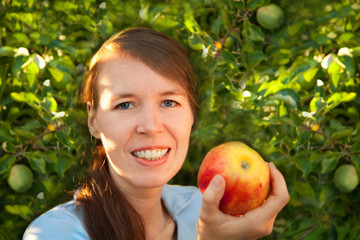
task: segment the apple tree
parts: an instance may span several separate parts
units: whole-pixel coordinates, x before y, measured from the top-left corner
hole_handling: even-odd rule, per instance
[[[360,52],[360,2],[347,0],[335,1],[223,0],[173,0],[161,1],[149,0],[129,1],[107,0],[52,1],[46,0],[2,0],[0,6],[0,239],[19,239],[26,227],[35,217],[54,206],[71,198],[89,163],[92,142],[86,126],[86,110],[79,100],[81,80],[85,77],[90,57],[108,37],[125,28],[139,26],[150,27],[170,35],[186,46],[198,74],[200,108],[197,121],[191,136],[191,145],[183,168],[171,183],[196,186],[197,171],[204,156],[214,146],[225,141],[240,140],[257,150],[265,160],[274,162],[286,179],[291,199],[276,220],[273,233],[265,239],[357,239],[360,234],[358,223],[360,196],[358,177],[360,173],[360,80],[359,76]]]

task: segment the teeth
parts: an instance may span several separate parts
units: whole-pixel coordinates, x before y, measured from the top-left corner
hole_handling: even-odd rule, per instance
[[[153,150],[137,151],[133,152],[133,155],[139,158],[142,158],[146,160],[153,161],[159,159],[163,157],[167,154],[168,150],[169,149],[155,149]]]

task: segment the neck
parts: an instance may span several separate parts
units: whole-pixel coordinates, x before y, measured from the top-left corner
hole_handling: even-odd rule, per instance
[[[142,217],[145,229],[146,240],[159,239],[164,239],[168,240],[173,239],[175,231],[175,223],[166,208],[163,204],[161,200],[161,192],[162,188],[157,189],[147,189],[139,195],[126,195],[127,199],[134,208]]]
[[[153,188],[129,186],[128,184],[124,183],[117,182],[118,187],[119,187],[128,201],[132,206],[142,217],[145,230],[146,240],[159,239],[172,239],[174,234],[176,225],[166,208],[163,204],[161,199],[162,187],[155,187]]]
[[[156,219],[159,220],[159,217],[163,215],[164,209],[161,199],[161,192],[162,188],[157,188],[155,189],[140,189],[140,191],[133,193],[126,192],[125,195],[128,201],[138,213],[142,216],[145,226],[149,224],[153,224],[157,222]]]

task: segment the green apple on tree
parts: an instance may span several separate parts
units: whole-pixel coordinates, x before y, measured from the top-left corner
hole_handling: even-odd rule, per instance
[[[337,189],[344,192],[350,192],[354,190],[357,186],[359,183],[359,178],[356,172],[356,170],[354,166],[350,164],[344,164],[337,168],[334,175],[334,182]]]
[[[12,166],[9,177],[8,178],[8,183],[13,190],[17,192],[24,192],[29,189],[32,185],[33,181],[33,174],[31,170],[25,165],[21,164],[16,164]]]
[[[271,3],[271,4],[259,8],[256,13],[256,18],[258,22],[263,28],[271,30],[275,29],[279,27],[280,27],[283,22],[284,18],[284,14],[283,11],[278,5]]]

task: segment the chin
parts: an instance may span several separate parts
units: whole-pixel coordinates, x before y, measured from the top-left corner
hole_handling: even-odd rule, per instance
[[[149,176],[143,176],[137,179],[135,184],[139,187],[146,188],[157,188],[162,187],[169,182],[172,177],[161,176],[160,177],[158,173],[157,175]]]

